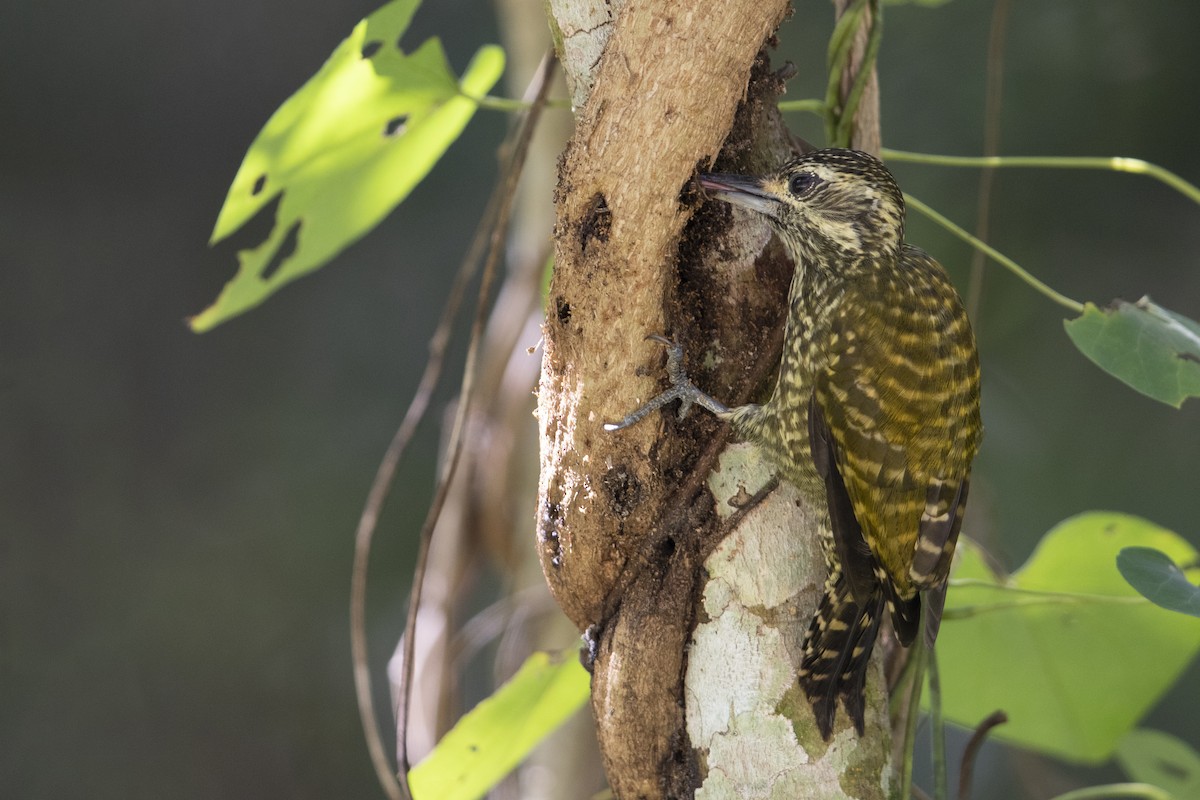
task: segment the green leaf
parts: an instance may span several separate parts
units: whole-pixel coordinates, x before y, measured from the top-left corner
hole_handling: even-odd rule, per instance
[[[512,679],[462,718],[429,755],[411,770],[409,780],[415,800],[473,800],[482,796],[522,761],[530,751],[584,704],[589,694],[590,677],[574,657],[534,653]]]
[[[960,544],[938,645],[945,717],[968,728],[999,708],[1008,713],[1009,723],[996,729],[993,736],[1072,761],[1098,763],[1109,757],[1118,742],[1169,688],[1200,649],[1200,620],[1166,611],[1138,596],[1116,569],[1117,554],[1126,547],[1152,547],[1185,564],[1197,558],[1195,549],[1178,535],[1138,518],[1115,513],[1089,512],[1062,522],[1044,537],[1026,564],[1011,576],[999,576],[988,566],[984,552],[970,540]]]
[[[424,178],[470,120],[478,105],[472,98],[487,94],[505,67],[503,50],[493,45],[480,48],[460,81],[456,80],[438,39],[429,39],[408,55],[397,46],[420,0],[394,0],[360,22],[316,74],[272,115],[249,149],[217,219],[210,243],[225,239],[281,195],[271,233],[259,246],[239,253],[239,270],[211,307],[189,321],[193,330],[204,331],[257,305],[283,285],[318,268],[377,225]]]
[[[1139,729],[1131,732],[1121,741],[1116,753],[1117,760],[1122,768],[1133,780],[1154,785],[1181,799],[1200,797],[1200,755],[1188,744],[1165,732],[1147,729]]]
[[[1079,350],[1100,367],[1138,391],[1162,402],[1178,407],[1188,398],[1200,396],[1200,326],[1195,321],[1162,308],[1145,297],[1133,304],[1119,300],[1103,311],[1090,303],[1086,304],[1082,316],[1064,323],[1067,333]]]
[[[1152,548],[1130,547],[1122,550],[1117,557],[1117,566],[1124,579],[1141,594],[1155,604],[1173,611],[1200,617],[1200,588],[1188,580],[1187,576],[1166,554]]]

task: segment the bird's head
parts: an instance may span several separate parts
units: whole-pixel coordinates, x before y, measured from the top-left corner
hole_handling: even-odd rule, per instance
[[[756,211],[766,216],[779,236],[796,257],[808,263],[828,263],[832,258],[844,264],[896,254],[903,240],[904,204],[901,191],[884,165],[870,154],[848,149],[825,149],[807,153],[788,162],[775,173],[761,178],[724,174],[700,175],[700,185],[714,196],[733,204]]]

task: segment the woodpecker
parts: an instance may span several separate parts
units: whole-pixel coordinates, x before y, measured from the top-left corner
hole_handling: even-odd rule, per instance
[[[676,398],[681,400],[681,416],[695,403],[729,422],[735,434],[760,446],[779,473],[826,511],[820,533],[828,574],[820,603],[806,634],[798,676],[825,739],[832,735],[839,697],[860,736],[864,728],[864,688],[869,658],[883,617],[888,613],[898,641],[907,648],[917,637],[925,594],[925,643],[932,648],[944,604],[946,583],[967,499],[970,472],[981,438],[979,359],[972,329],[960,298],[940,264],[925,252],[904,242],[904,196],[886,167],[870,154],[848,149],[825,149],[802,154],[765,178],[706,173],[698,182],[713,197],[765,216],[795,263],[778,381],[768,402],[728,408],[694,386],[684,372],[682,347],[665,338],[671,388],[606,430],[622,429]]]

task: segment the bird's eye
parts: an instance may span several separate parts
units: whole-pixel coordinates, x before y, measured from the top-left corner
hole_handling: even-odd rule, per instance
[[[790,179],[788,185],[789,192],[794,195],[799,196],[804,194],[810,191],[822,182],[820,178],[815,174],[811,172],[803,172],[793,175]]]

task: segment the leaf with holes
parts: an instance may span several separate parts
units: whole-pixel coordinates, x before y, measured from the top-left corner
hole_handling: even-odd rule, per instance
[[[274,113],[249,149],[218,216],[211,243],[225,239],[278,198],[273,228],[264,242],[239,254],[239,270],[211,306],[189,321],[193,330],[204,331],[257,305],[285,284],[318,268],[377,225],[423,179],[465,127],[478,106],[472,98],[485,95],[500,77],[505,55],[500,47],[486,46],[478,51],[460,81],[455,78],[438,39],[429,39],[408,55],[398,47],[420,0],[394,0],[360,22],[315,75]]]
[[[1116,757],[1121,767],[1132,780],[1152,785],[1164,790],[1180,800],[1200,797],[1200,755],[1187,743],[1165,732],[1149,729],[1138,729],[1131,732],[1122,740],[1116,752]]]
[[[992,736],[1072,761],[1098,763],[1108,758],[1120,740],[1176,680],[1200,649],[1200,620],[1155,607],[1133,590],[1116,569],[1117,554],[1127,547],[1153,547],[1180,563],[1194,562],[1197,550],[1176,534],[1133,516],[1092,511],[1066,520],[1047,533],[1024,566],[1008,577],[994,572],[979,546],[966,540],[960,545],[937,646],[945,717],[970,728],[998,708],[1010,717]]]
[[[533,653],[511,680],[465,715],[443,738],[429,755],[411,770],[409,780],[415,800],[474,800],[481,797],[522,761],[535,746],[546,738],[584,704],[590,692],[590,677],[574,656]]]
[[[1123,550],[1117,555],[1117,567],[1126,581],[1145,597],[1158,606],[1200,618],[1200,587],[1190,581],[1182,569],[1166,554],[1152,548],[1131,547]]]
[[[1118,300],[1104,310],[1088,302],[1081,317],[1064,322],[1067,333],[1079,350],[1100,367],[1138,391],[1162,402],[1178,407],[1189,397],[1200,397],[1200,323],[1160,307],[1144,297],[1135,304]]]

